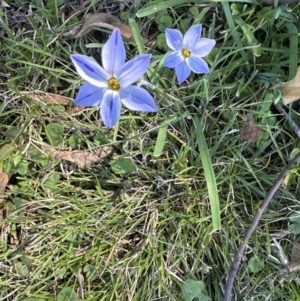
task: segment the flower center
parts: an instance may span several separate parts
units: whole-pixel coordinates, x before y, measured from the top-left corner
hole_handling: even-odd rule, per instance
[[[182,50],[182,55],[186,58],[190,57],[191,53],[192,52],[185,48],[183,49]]]
[[[108,81],[108,85],[110,88],[111,89],[115,91],[119,90],[120,89],[120,85],[117,79],[113,77],[111,77]]]

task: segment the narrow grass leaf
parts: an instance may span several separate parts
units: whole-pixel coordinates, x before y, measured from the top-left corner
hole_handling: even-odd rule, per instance
[[[167,125],[163,125],[159,130],[158,134],[154,151],[153,155],[156,157],[160,156],[164,148],[165,143],[167,135]]]
[[[131,28],[133,35],[134,39],[136,43],[139,54],[145,54],[145,46],[144,48],[143,38],[142,38],[140,33],[140,29],[135,20],[133,19],[129,19],[129,24]]]
[[[212,165],[211,159],[201,125],[198,118],[194,117],[193,119],[196,131],[197,139],[198,144],[205,177],[207,185],[212,214],[212,221],[214,230],[220,229],[221,225],[220,216],[220,209],[218,192],[216,182],[215,176]]]
[[[256,4],[257,2],[257,0],[236,0],[235,2],[249,3]],[[227,2],[228,4],[228,0],[213,0],[213,2],[218,2],[225,3]]]
[[[241,28],[246,38],[249,45],[254,47],[253,48],[252,51],[255,56],[259,57],[261,54],[260,48],[260,44],[255,37],[253,32],[252,29],[251,25],[247,24],[240,16],[235,16],[234,19],[235,23],[239,25]]]
[[[186,1],[184,0],[171,0],[167,1],[163,1],[159,3],[155,3],[155,4],[141,9],[137,12],[136,16],[139,18],[148,16],[156,13],[162,10],[168,9],[168,8],[176,6],[185,4]]]
[[[237,47],[240,47],[241,45],[241,41],[239,36],[236,30],[236,26],[235,26],[231,10],[228,2],[226,1],[227,2],[222,2],[223,7],[227,22],[232,36],[234,40],[237,45]],[[245,51],[241,49],[240,48],[240,53],[246,65],[248,72],[250,69],[248,57]]]
[[[289,38],[290,42],[289,53],[289,78],[291,79],[296,75],[298,66],[298,30],[294,23],[288,22],[287,23],[286,21],[285,26],[288,30],[290,34]]]

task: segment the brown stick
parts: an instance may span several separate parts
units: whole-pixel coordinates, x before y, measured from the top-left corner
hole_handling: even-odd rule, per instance
[[[256,213],[251,224],[246,233],[241,244],[240,244],[238,249],[235,253],[234,259],[231,267],[227,282],[223,301],[230,301],[233,284],[244,252],[245,248],[248,243],[250,238],[257,226],[263,213],[276,192],[280,187],[282,183],[285,178],[296,164],[300,162],[300,151],[287,165],[282,172],[281,172],[273,186],[271,188],[269,192],[264,199],[260,207]]]

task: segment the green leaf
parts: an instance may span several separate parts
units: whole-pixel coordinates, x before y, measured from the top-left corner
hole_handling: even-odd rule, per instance
[[[47,178],[44,183],[44,187],[48,188],[52,190],[55,190],[57,187],[58,182],[59,184],[60,177],[59,173],[55,172],[51,173],[53,174],[47,175]]]
[[[293,213],[289,216],[289,218],[290,222],[295,223],[299,223],[300,225],[300,214],[295,212]]]
[[[20,156],[17,156],[13,159],[19,159],[18,161],[14,161],[9,170],[9,173],[14,174],[18,173],[18,174],[22,175],[26,175],[28,171],[28,164],[27,160],[26,160]]]
[[[164,148],[165,142],[167,135],[167,125],[164,125],[160,127],[158,134],[154,151],[153,156],[157,157],[160,156]]]
[[[64,287],[60,292],[57,297],[57,301],[76,301],[78,300],[75,292],[72,288],[68,287]]]
[[[87,281],[92,281],[96,279],[97,277],[97,270],[93,265],[87,264],[85,265],[83,270],[86,275],[86,278],[89,280]]]
[[[5,136],[7,137],[5,138],[12,139],[16,139],[18,137],[22,130],[23,129],[18,127],[12,126],[6,131]]]
[[[152,2],[156,4],[149,6],[150,7],[145,7],[139,10],[136,15],[139,18],[144,17],[149,15],[154,14],[162,10],[168,9],[168,8],[176,6],[185,4],[186,1],[184,0],[169,0],[167,1],[161,1],[158,3]]]
[[[168,49],[168,47],[166,41],[165,33],[162,33],[158,35],[157,38],[157,45],[158,47],[163,49],[167,51]]]
[[[201,281],[196,281],[191,279],[187,279],[183,284],[181,288],[184,300],[187,301],[208,301],[209,299],[205,293],[203,292],[205,289],[204,283]]]
[[[29,270],[27,266],[27,265],[21,262],[17,262],[15,265],[15,267],[18,272],[21,276],[21,277],[26,278],[28,277],[30,273],[29,274]]]
[[[68,139],[68,143],[72,149],[76,149],[77,148],[78,150],[78,146],[80,143],[80,139],[79,135],[75,134],[72,134]]]
[[[111,163],[111,167],[114,173],[123,175],[131,172],[135,170],[135,166],[131,159],[132,158],[125,158],[121,157],[114,159]]]
[[[252,257],[251,257],[248,263],[248,267],[251,272],[253,273],[257,273],[261,271],[264,267],[264,261],[259,258],[260,257],[254,256]]]
[[[32,160],[37,162],[43,166],[46,166],[49,162],[51,158],[48,156],[44,154],[37,148],[33,146],[30,146],[28,150],[28,155],[29,153],[30,157]]]
[[[290,159],[292,159],[299,153],[300,149],[298,148],[294,148],[291,153],[290,155]]]
[[[129,12],[122,12],[120,15],[120,19],[123,20],[127,20],[129,17]]]
[[[0,161],[2,161],[8,158],[12,153],[15,149],[15,146],[13,144],[9,143],[10,144],[5,144],[0,150]]]
[[[61,124],[55,123],[54,123],[47,125],[45,128],[46,134],[49,141],[53,146],[57,146],[61,144],[63,140],[64,128]]]
[[[291,233],[295,235],[300,234],[300,223],[292,223],[291,225],[290,223],[289,229]]]
[[[212,222],[214,230],[220,229],[221,225],[220,212],[220,208],[218,191],[214,172],[207,144],[204,136],[202,127],[197,117],[195,117],[194,120],[197,138],[197,142],[199,147],[202,164],[207,185],[208,194],[212,213]]]
[[[165,32],[166,29],[171,27],[172,25],[172,19],[171,17],[167,15],[164,15],[160,17],[159,22],[158,28],[161,32]]]
[[[199,15],[199,11],[197,7],[195,6],[193,6],[189,8],[189,14],[191,14],[194,19]]]

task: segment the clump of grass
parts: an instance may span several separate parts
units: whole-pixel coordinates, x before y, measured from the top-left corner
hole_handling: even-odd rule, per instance
[[[196,1],[173,6],[156,14],[139,18],[134,16],[137,12],[148,7],[147,1],[121,7],[108,1],[93,1],[83,8],[79,1],[64,1],[63,6],[54,1],[54,7],[31,0],[32,14],[29,5],[10,0],[11,8],[2,9],[0,21],[2,35],[0,43],[0,90],[1,156],[5,145],[10,145],[9,153],[1,162],[1,169],[10,174],[5,197],[1,202],[0,275],[0,300],[62,300],[66,296],[73,300],[186,300],[181,291],[182,282],[187,279],[199,280],[205,284],[206,294],[211,300],[222,300],[226,281],[233,255],[263,198],[290,157],[291,152],[299,146],[297,138],[287,123],[276,115],[271,102],[278,96],[269,88],[277,82],[291,78],[295,75],[298,63],[298,38],[295,32],[299,3],[288,6],[267,6],[263,3],[244,2],[240,3],[216,2],[204,6]],[[148,76],[155,89],[150,90],[160,108],[157,115],[145,115],[124,111],[119,123],[113,130],[106,130],[99,121],[98,110],[93,108],[70,115],[71,105],[49,104],[42,97],[38,100],[31,95],[40,91],[74,98],[81,83],[71,66],[69,55],[76,52],[99,58],[99,43],[105,42],[108,36],[106,31],[96,30],[79,39],[65,39],[60,33],[69,31],[86,13],[98,11],[118,14],[125,13],[134,18],[142,36],[149,40],[143,44],[145,51],[153,53],[153,61]],[[299,282],[295,276],[292,281],[281,280],[280,271],[284,266],[280,260],[280,253],[271,236],[289,228],[290,214],[299,211],[297,167],[287,185],[270,204],[249,244],[235,283],[233,300],[299,300]],[[207,59],[211,66],[211,73],[206,76],[193,75],[182,86],[178,86],[173,72],[162,67],[161,61],[165,53],[162,47],[157,47],[161,19],[159,14],[170,17],[174,28],[185,30],[195,21],[203,24],[205,36],[216,39],[217,45]],[[114,152],[99,163],[80,169],[75,165],[54,158],[43,152],[43,145],[53,143],[46,128],[51,124],[60,124],[64,131],[57,134],[56,150],[82,150],[93,151],[108,145]],[[221,228],[217,231],[213,230],[211,205],[199,138],[199,128],[195,126],[195,119],[201,125],[209,154],[216,183],[221,212]],[[244,124],[242,114],[252,114],[256,123],[265,134],[255,143],[240,140],[239,130]],[[116,158],[130,158],[134,167],[130,173],[117,173],[112,164]],[[276,240],[288,256],[298,237],[292,232]],[[133,57],[139,53],[135,41],[126,41],[127,54]],[[264,268],[254,271],[249,262],[254,256],[264,263]],[[66,21],[65,16],[81,7],[72,24]],[[299,118],[296,104],[289,108],[296,122]],[[16,18],[17,11],[21,14],[22,22]]]

